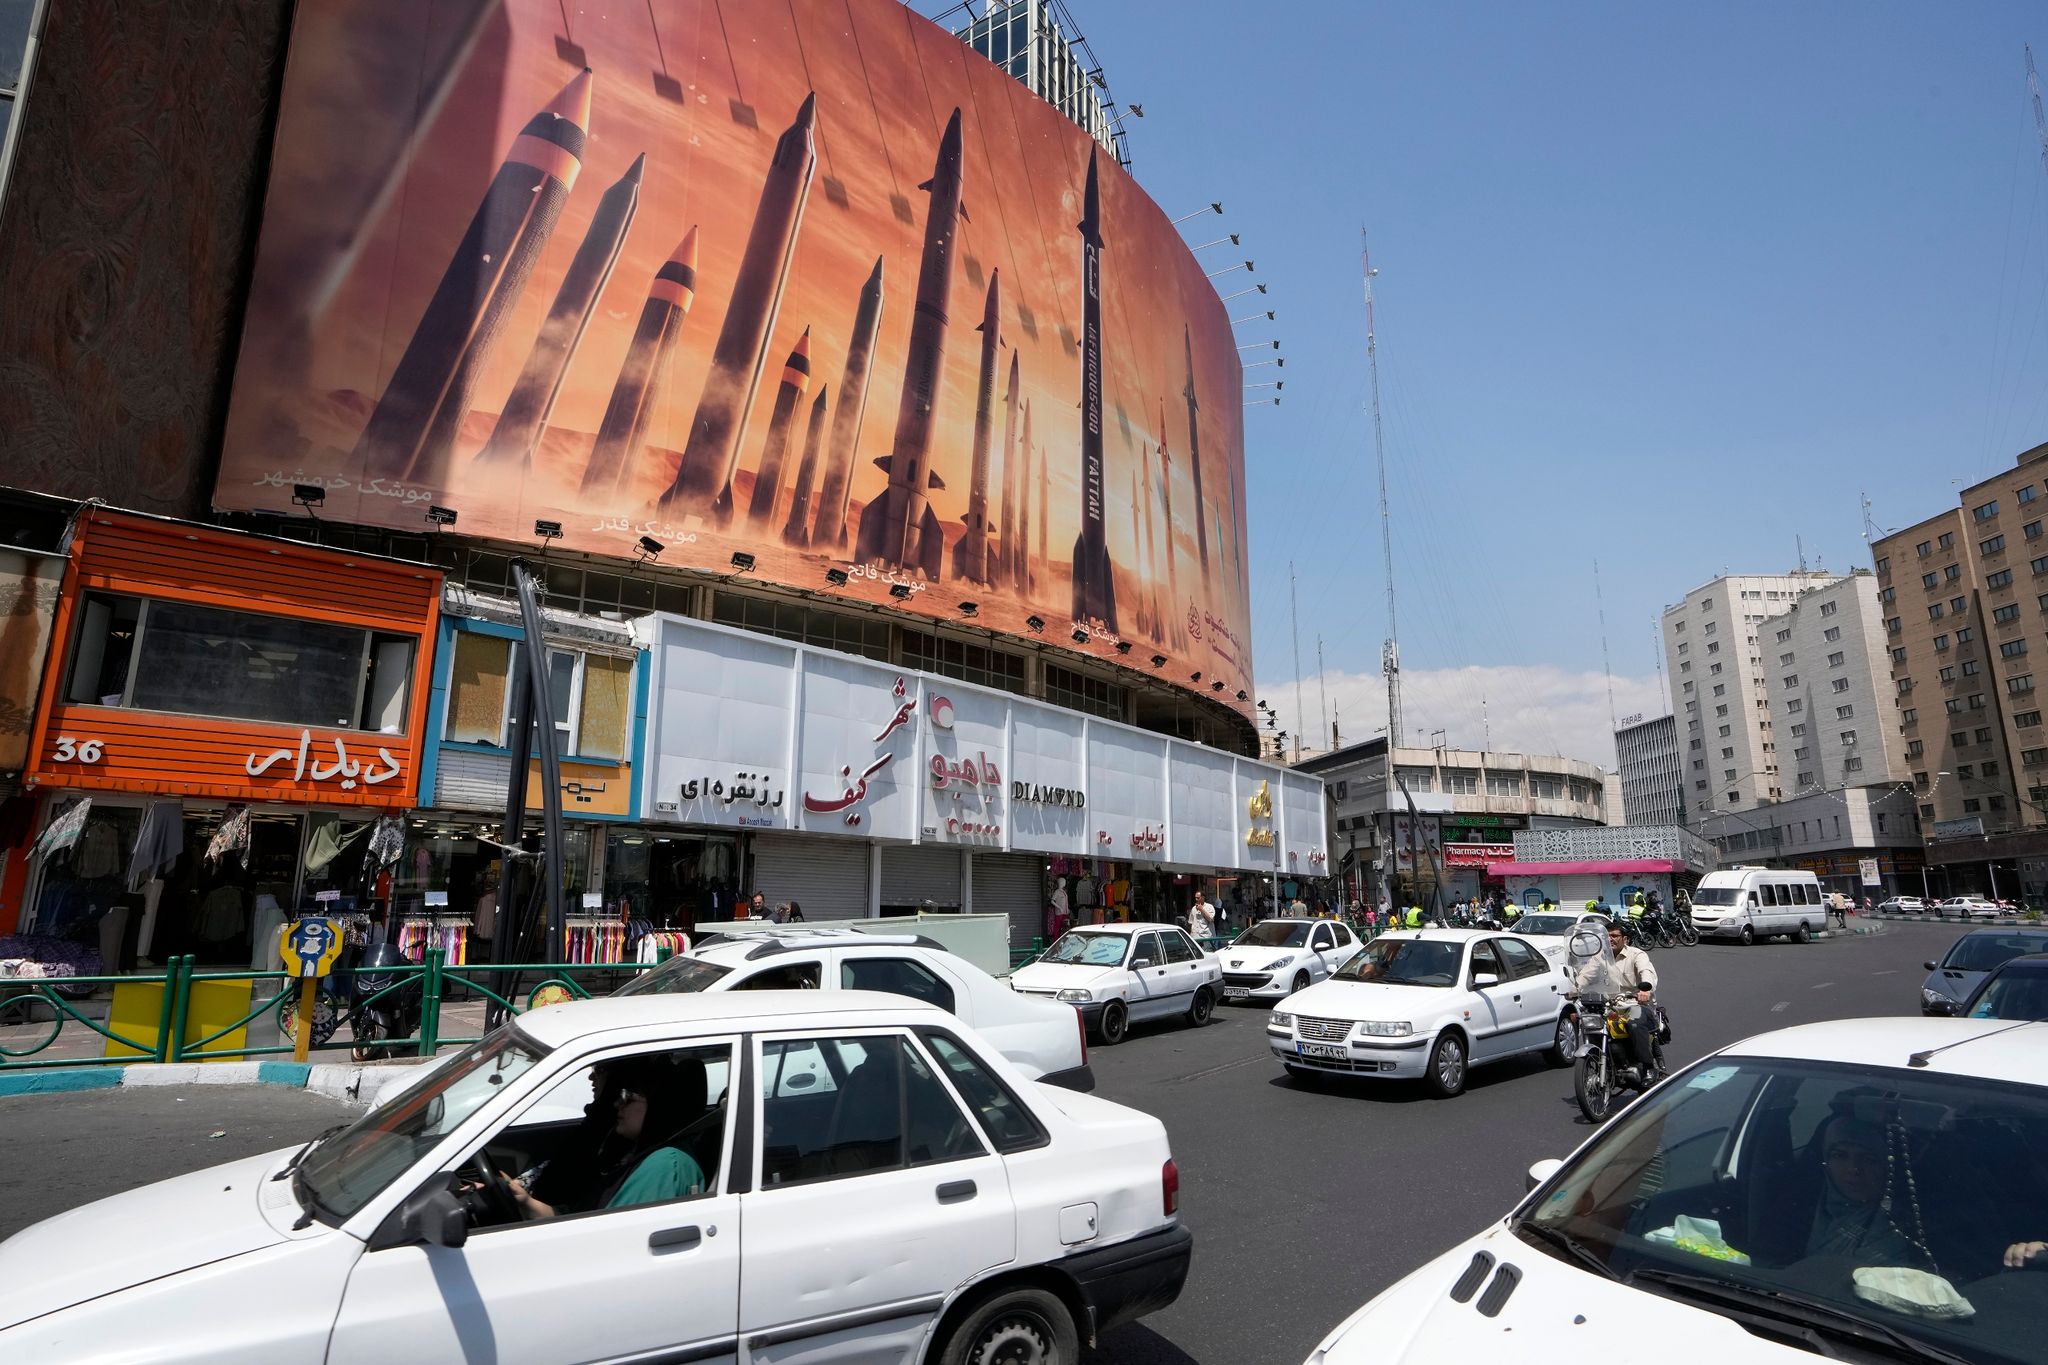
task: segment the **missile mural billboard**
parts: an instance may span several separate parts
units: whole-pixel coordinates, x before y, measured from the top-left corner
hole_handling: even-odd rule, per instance
[[[565,10],[551,0],[456,0],[427,7],[336,0],[298,10],[214,505],[224,511],[291,511],[296,485],[322,486],[321,518],[424,533],[428,506],[455,509],[457,533],[528,544],[537,518],[562,523],[561,548],[634,563],[643,535],[664,543],[658,568],[726,572],[735,550],[754,554],[757,578],[948,621],[974,600],[975,625],[1141,672],[1248,712],[1251,683],[1243,508],[1242,370],[1223,304],[1168,218],[1103,146],[984,57],[894,0],[798,0],[776,6],[707,2],[717,19],[665,6]]]

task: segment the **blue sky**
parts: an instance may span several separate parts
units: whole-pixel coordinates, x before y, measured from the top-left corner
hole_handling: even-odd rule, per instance
[[[2048,435],[2048,182],[2025,93],[2022,44],[2048,61],[2048,8],[2038,4],[1413,5],[1069,2],[1121,100],[1146,108],[1132,124],[1135,174],[1171,214],[1220,198],[1227,210],[1184,229],[1239,232],[1270,289],[1287,363],[1285,404],[1247,412],[1255,658],[1262,693],[1292,715],[1288,560],[1297,566],[1307,711],[1320,712],[1313,650],[1319,633],[1348,738],[1363,737],[1385,628],[1358,261],[1359,225],[1371,230],[1409,717],[1477,747],[1481,694],[1495,742],[1609,759],[1592,562],[1599,559],[1619,711],[1659,708],[1653,621],[1666,603],[1721,571],[1783,571],[1805,552],[1832,569],[1866,563],[1857,493],[1868,491],[1880,527],[1909,525]]]

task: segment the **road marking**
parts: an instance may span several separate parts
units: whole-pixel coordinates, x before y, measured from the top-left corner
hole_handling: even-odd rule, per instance
[[[1254,1055],[1194,1072],[1172,1077],[1164,1078],[1162,1083],[1171,1084],[1208,1077],[1235,1068],[1266,1060],[1267,1055]]]
[[[1790,1001],[1780,1001],[1772,1007],[1772,1012],[1781,1012],[1788,1008]]]
[[[1828,982],[1814,984],[1811,988],[1816,990],[1829,988],[1836,983]]]
[[[1874,972],[1873,975],[1881,976],[1886,975],[1897,974],[1897,969],[1888,969]]]

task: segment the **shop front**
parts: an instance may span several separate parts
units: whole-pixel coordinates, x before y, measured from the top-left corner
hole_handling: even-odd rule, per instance
[[[549,710],[560,755],[558,796],[563,817],[564,948],[570,962],[621,962],[646,930],[687,929],[695,919],[729,915],[739,885],[738,844],[731,837],[648,829],[639,822],[637,753],[645,708],[646,673],[631,629],[618,622],[548,609],[543,614]],[[515,760],[508,743],[516,679],[524,678],[525,633],[516,602],[451,588],[444,606],[419,810],[401,886],[423,925],[458,962],[512,961],[518,925],[539,914],[537,904],[507,906],[499,900],[506,855],[501,828]],[[540,813],[545,795],[539,758],[525,758],[525,809]],[[538,817],[528,822],[523,850],[538,853],[546,841]]]
[[[1000,691],[664,614],[636,622],[651,670],[640,811],[646,828],[673,838],[715,829],[746,839],[747,889],[774,905],[795,902],[807,921],[930,911],[1003,915],[1015,945],[1052,933],[1059,923],[1182,916],[1199,888],[1214,903],[1220,887],[1247,878],[1269,898],[1288,872],[1304,885],[1327,868],[1324,784],[1275,767]]]
[[[73,944],[74,962],[116,970],[185,953],[208,965],[272,966],[277,928],[287,915],[321,906],[332,912],[383,918],[395,910],[403,812],[415,803],[427,701],[423,676],[438,613],[440,574],[429,567],[90,507],[75,524],[22,783],[36,798],[20,929],[42,945]]]

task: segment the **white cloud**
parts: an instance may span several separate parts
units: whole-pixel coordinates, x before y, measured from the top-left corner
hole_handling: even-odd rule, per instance
[[[1562,756],[1613,768],[1615,760],[1606,675],[1541,666],[1478,666],[1441,670],[1407,670],[1402,674],[1403,744],[1429,744],[1428,732],[1442,728],[1451,747]],[[1261,679],[1259,695],[1279,712],[1279,728],[1318,738],[1304,747],[1327,748],[1330,740],[1322,706],[1325,688],[1346,744],[1361,742],[1383,730],[1387,719],[1384,680],[1377,674],[1329,673],[1321,681],[1313,675],[1300,680],[1300,703],[1309,721],[1306,732],[1298,724],[1295,683]],[[1613,716],[1656,716],[1670,709],[1663,683],[1653,675],[1613,677]]]

